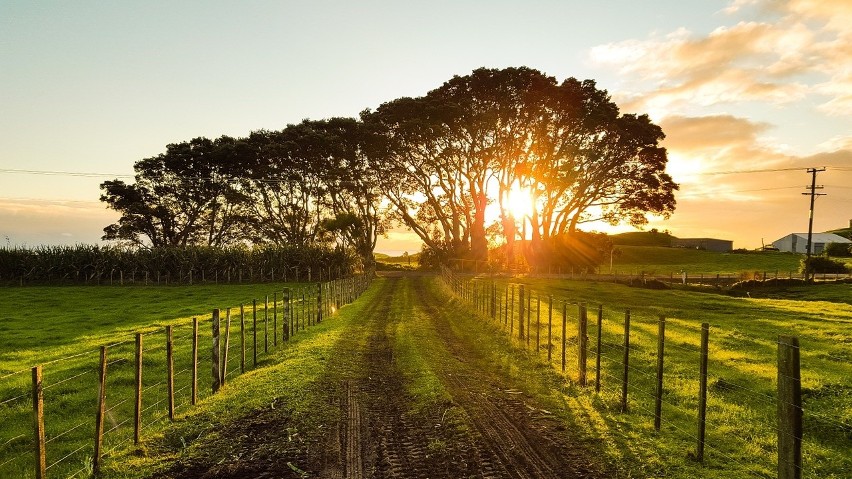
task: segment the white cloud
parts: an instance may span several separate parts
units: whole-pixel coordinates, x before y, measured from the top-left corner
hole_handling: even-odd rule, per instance
[[[625,107],[635,111],[649,111],[654,118],[686,111],[695,107],[750,102],[784,105],[814,97],[821,104],[820,111],[832,115],[848,115],[852,113],[852,1],[819,2],[802,0],[787,5],[746,0],[731,2],[724,12],[733,14],[747,5],[757,5],[781,13],[781,19],[741,21],[731,26],[721,26],[705,35],[698,35],[683,28],[676,29],[666,36],[653,35],[645,40],[632,39],[600,45],[591,49],[589,55],[592,62],[618,71],[624,80],[624,92],[613,95],[625,101]],[[849,22],[841,22],[838,18],[848,18]]]

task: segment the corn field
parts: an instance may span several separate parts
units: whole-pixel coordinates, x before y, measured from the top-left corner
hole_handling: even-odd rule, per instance
[[[107,284],[142,283],[146,284],[212,282],[252,282],[298,280],[328,280],[353,272],[359,268],[357,259],[347,252],[332,248],[285,246],[247,248],[243,247],[216,248],[203,246],[143,248],[137,249],[113,246],[78,245],[74,246],[41,246],[33,248],[8,247],[0,249],[0,284],[42,284],[46,283]]]

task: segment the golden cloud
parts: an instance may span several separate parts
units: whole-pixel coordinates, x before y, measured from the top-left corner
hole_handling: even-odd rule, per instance
[[[816,96],[829,98],[818,108],[826,114],[844,115],[852,113],[852,71],[848,68],[852,61],[852,2],[844,0],[822,2],[803,0],[782,4],[771,2],[745,0],[732,2],[725,11],[734,14],[747,5],[756,5],[763,10],[773,10],[782,16],[770,22],[758,21],[742,21],[732,26],[722,26],[703,36],[697,36],[682,27],[663,37],[654,36],[646,40],[633,39],[600,45],[591,49],[589,56],[594,63],[614,68],[627,78],[627,92],[615,95],[628,110],[646,111],[656,118],[680,111],[687,107],[756,101],[782,105]]]
[[[672,150],[686,152],[735,146],[747,147],[755,143],[759,134],[770,128],[770,124],[753,122],[747,119],[728,115],[716,115],[700,117],[670,116],[661,121],[661,126],[666,134],[665,146]]]

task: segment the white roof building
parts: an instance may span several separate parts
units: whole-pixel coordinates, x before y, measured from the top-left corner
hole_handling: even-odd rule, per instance
[[[782,252],[807,253],[807,249],[808,233],[793,233],[771,243]],[[850,244],[852,241],[836,234],[830,233],[812,233],[812,243],[811,254],[821,254],[825,248],[830,243],[835,243]]]

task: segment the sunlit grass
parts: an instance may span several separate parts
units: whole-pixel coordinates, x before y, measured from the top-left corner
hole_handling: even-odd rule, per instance
[[[536,279],[522,280],[534,295],[554,296],[554,352],[550,369],[570,381],[565,400],[587,420],[579,423],[590,436],[602,439],[611,461],[627,461],[622,477],[773,477],[776,465],[776,416],[777,340],[779,333],[799,336],[802,347],[802,381],[805,410],[805,471],[815,477],[842,477],[852,466],[852,460],[846,452],[852,428],[852,369],[848,360],[852,352],[852,305],[825,299],[844,296],[849,285],[818,286],[820,301],[742,298],[682,291],[651,291],[614,284]],[[589,304],[589,381],[594,379],[594,353],[597,336],[594,311],[599,303],[604,305],[601,394],[594,394],[594,387],[576,387],[576,302]],[[710,323],[707,447],[704,466],[691,459],[696,446],[700,323]],[[657,318],[662,314],[667,320],[662,431],[653,432],[653,414],[657,335]],[[624,310],[631,310],[629,414],[619,414],[622,367]],[[569,301],[566,335],[567,354],[566,371],[561,373],[561,318],[563,301]],[[502,301],[507,283],[503,279],[498,290]],[[546,346],[538,352],[537,358],[546,362]],[[523,349],[526,343],[514,337],[513,346]]]
[[[736,253],[721,253],[695,249],[648,246],[617,246],[619,253],[613,257],[613,270],[625,274],[635,274],[642,273],[654,275],[676,275],[685,271],[692,277],[702,274],[709,275],[738,275],[747,273],[750,280],[757,274],[762,278],[763,272],[769,277],[785,277],[798,272],[802,255],[790,253],[766,252],[744,254]],[[601,272],[609,273],[609,264],[602,266]]]
[[[211,386],[209,362],[210,321],[212,309],[222,307],[222,332],[224,336],[226,312],[230,306],[232,322],[227,382],[239,374],[239,304],[244,303],[247,338],[247,368],[252,369],[254,352],[252,300],[258,299],[257,326],[259,363],[265,362],[266,340],[273,351],[272,335],[274,324],[274,294],[278,292],[278,345],[282,344],[283,311],[280,292],[283,287],[308,287],[304,285],[265,284],[176,287],[41,287],[7,288],[0,291],[4,308],[0,336],[0,414],[3,426],[0,436],[0,477],[31,477],[34,473],[31,454],[32,430],[29,394],[31,388],[30,367],[43,363],[45,418],[48,466],[51,475],[62,477],[78,471],[84,475],[90,466],[97,391],[97,373],[100,346],[107,346],[107,395],[104,447],[107,454],[132,440],[135,346],[134,333],[143,333],[143,431],[156,427],[166,414],[166,383],[165,324],[174,327],[175,402],[178,413],[184,411],[190,403],[192,317],[199,318],[199,398],[209,397]],[[265,315],[266,293],[270,295],[269,312]]]

